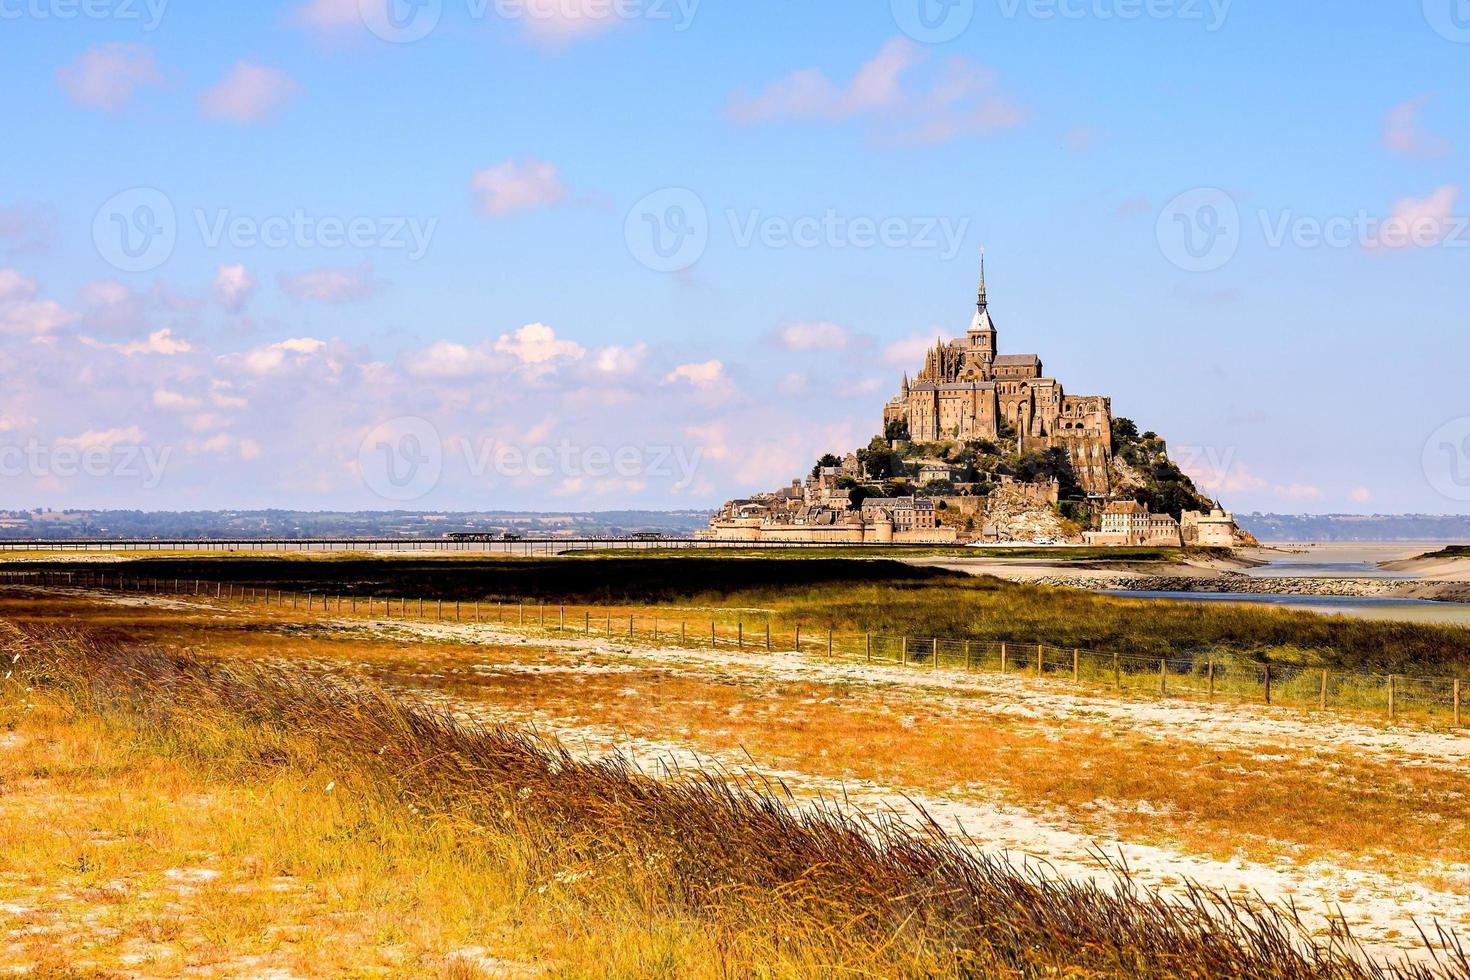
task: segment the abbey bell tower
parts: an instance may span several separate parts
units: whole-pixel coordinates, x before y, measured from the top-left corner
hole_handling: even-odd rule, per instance
[[[997,331],[989,313],[985,274],[984,253],[982,248],[980,276],[977,303],[977,310],[967,333],[968,343],[973,355],[988,366],[994,362],[997,346]]]

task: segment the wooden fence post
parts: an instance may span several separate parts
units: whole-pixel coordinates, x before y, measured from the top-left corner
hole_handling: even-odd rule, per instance
[[[1319,707],[1326,710],[1328,703],[1328,683],[1329,673],[1327,669],[1321,670],[1319,700]]]
[[[1396,675],[1389,675],[1388,680],[1388,711],[1390,719],[1396,718]]]
[[[827,644],[827,656],[829,660],[833,659],[834,651],[834,631],[830,628],[828,631]]]
[[[1119,654],[1115,652],[1113,655],[1113,669],[1115,680],[1115,688],[1121,691],[1122,687]]]
[[[933,660],[932,669],[938,670],[939,664],[939,642],[938,638],[934,638],[932,642],[932,648]]]
[[[1208,694],[1209,698],[1213,698],[1215,694],[1215,667],[1212,658],[1207,662]]]
[[[964,645],[965,659],[965,666],[967,670],[973,669],[972,648],[971,641],[966,640]]]
[[[799,622],[795,626],[795,648],[798,653],[801,649],[801,627]]]
[[[872,659],[872,634],[869,632],[865,634],[865,661],[871,665]]]
[[[772,651],[771,628],[769,620],[767,620],[765,626],[765,647],[767,652]]]
[[[1271,684],[1272,680],[1270,663],[1266,663],[1264,669],[1265,703],[1269,706],[1272,702],[1272,695]]]
[[[711,629],[710,633],[711,637],[711,650],[717,649],[716,625],[714,621],[711,621]]]
[[[1462,702],[1461,693],[1461,680],[1456,678],[1453,682],[1453,695],[1454,723],[1455,727],[1461,727],[1461,706]]]
[[[1161,659],[1160,664],[1160,694],[1162,698],[1167,695],[1167,663],[1165,659]]]
[[[590,611],[584,611],[584,635],[590,636],[591,629],[590,626]]]
[[[565,605],[561,605],[559,608],[559,630],[565,631],[566,627],[566,614]]]
[[[1074,683],[1080,682],[1080,650],[1074,647],[1073,656],[1073,677]]]
[[[1008,654],[1007,645],[1004,641],[1001,643],[1000,656],[1000,674],[1007,674],[1007,664]]]
[[[737,621],[737,649],[743,650],[743,621]]]
[[[901,655],[901,663],[905,665],[908,661],[908,638],[905,634],[902,638]]]
[[[1044,673],[1044,647],[1041,643],[1037,645],[1037,679],[1043,678]]]

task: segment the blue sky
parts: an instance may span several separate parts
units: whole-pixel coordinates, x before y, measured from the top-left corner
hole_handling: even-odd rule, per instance
[[[1470,506],[1465,173],[1470,5],[1457,0],[1341,4],[1187,0],[887,0],[862,4],[648,0],[391,0],[410,37],[386,29],[384,0],[206,4],[135,0],[0,0],[0,74],[12,103],[0,190],[0,507],[697,507],[785,481],[822,453],[867,441],[903,369],[917,370],[926,338],[962,333],[972,310],[978,251],[984,245],[1003,350],[1038,352],[1070,392],[1111,394],[1116,411],[1164,434],[1187,466],[1238,510],[1459,512]],[[918,28],[921,4],[940,37]]]

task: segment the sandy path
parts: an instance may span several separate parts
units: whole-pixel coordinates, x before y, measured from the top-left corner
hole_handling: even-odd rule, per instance
[[[703,677],[762,675],[776,680],[855,682],[932,702],[937,697],[968,711],[1028,719],[1049,730],[1058,722],[1076,721],[1105,722],[1163,741],[1187,740],[1206,745],[1279,747],[1283,744],[1306,750],[1361,752],[1392,763],[1461,769],[1470,763],[1470,731],[1433,731],[1417,727],[1365,724],[1331,713],[1319,715],[1302,710],[1264,707],[1225,701],[1210,703],[1182,699],[1169,701],[1127,701],[1071,689],[1068,680],[1035,681],[1026,677],[826,660],[789,651],[764,654],[631,645],[604,639],[535,635],[483,624],[388,622],[372,624],[357,620],[336,620],[333,627],[389,635],[485,644],[524,645],[624,656],[643,663],[686,670]],[[557,669],[526,664],[525,671]]]

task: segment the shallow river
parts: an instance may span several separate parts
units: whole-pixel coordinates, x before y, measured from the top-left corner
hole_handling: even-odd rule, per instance
[[[1375,543],[1327,543],[1300,545],[1273,542],[1252,556],[1268,562],[1244,573],[1259,578],[1384,578],[1411,581],[1419,577],[1415,574],[1390,571],[1379,567],[1379,563],[1412,557],[1443,548],[1443,542]],[[1386,597],[1347,597],[1329,596],[1109,591],[1112,596],[1170,601],[1222,602],[1261,604],[1367,619],[1470,626],[1470,604]]]
[[[1264,604],[1314,612],[1367,619],[1470,626],[1470,604],[1386,597],[1355,597],[1164,592],[1108,590],[1105,594],[1126,598],[1189,602]]]

